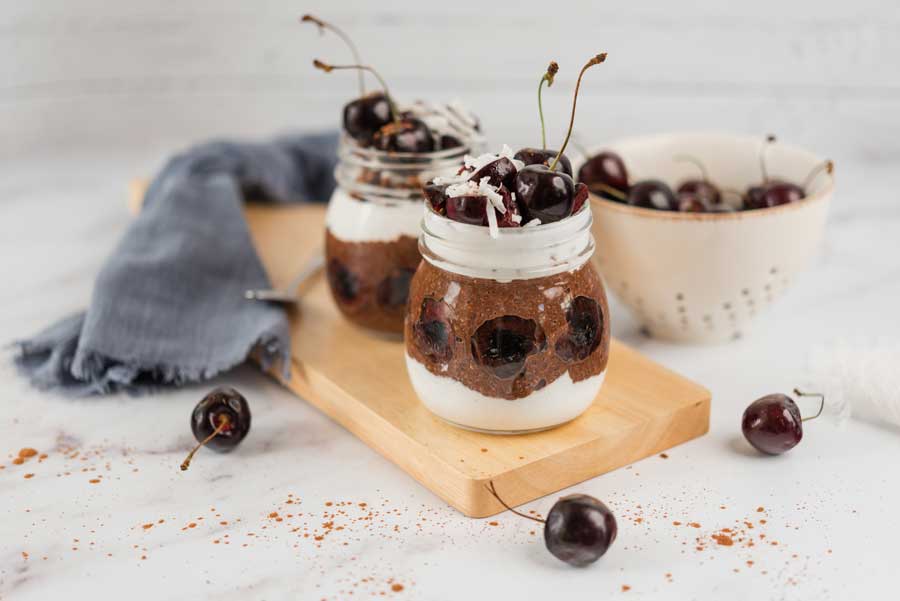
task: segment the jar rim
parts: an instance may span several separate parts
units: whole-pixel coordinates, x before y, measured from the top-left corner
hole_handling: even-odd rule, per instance
[[[461,140],[462,144],[456,147],[428,152],[404,152],[386,151],[359,146],[346,132],[342,132],[338,149],[338,157],[342,160],[346,160],[360,166],[377,167],[390,167],[394,169],[419,169],[424,165],[431,165],[438,163],[461,161],[466,155],[477,151],[484,142],[484,136],[472,137]]]
[[[423,258],[435,267],[470,277],[487,278],[504,281],[542,277],[576,269],[589,260],[594,251],[594,240],[591,232],[592,216],[590,208],[587,203],[577,213],[559,221],[531,227],[499,228],[496,237],[492,237],[489,227],[456,222],[438,214],[425,206],[419,248]]]

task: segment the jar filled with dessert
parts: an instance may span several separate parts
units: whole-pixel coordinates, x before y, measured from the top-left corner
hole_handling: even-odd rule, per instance
[[[498,153],[466,158],[465,167],[457,175],[434,178],[426,187],[427,205],[420,246],[424,260],[412,280],[405,329],[407,369],[414,388],[424,405],[438,416],[460,427],[496,433],[518,433],[547,429],[572,420],[585,411],[596,398],[604,378],[609,355],[610,331],[608,307],[604,287],[590,259],[594,249],[587,187],[574,182],[563,144],[559,151],[529,148],[514,153],[506,146]],[[585,68],[603,61],[604,55],[598,55]]]
[[[395,103],[378,73],[366,65],[332,65],[316,60],[313,65],[326,72],[343,69],[353,69],[372,73],[382,85],[381,91],[365,93],[343,107],[343,126],[336,177],[338,185],[330,200],[326,216],[326,238],[325,247],[327,279],[336,305],[345,317],[355,324],[380,333],[401,335],[410,281],[421,259],[417,243],[423,211],[423,185],[435,176],[455,174],[460,168],[464,156],[479,147],[481,138],[478,120],[458,103],[442,105],[419,102],[404,107]]]

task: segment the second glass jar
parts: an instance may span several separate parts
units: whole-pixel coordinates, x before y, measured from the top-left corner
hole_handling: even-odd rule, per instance
[[[466,145],[435,152],[418,154],[386,152],[360,147],[351,140],[342,139],[339,149],[339,163],[335,172],[338,185],[329,202],[326,219],[326,273],[333,298],[343,315],[355,324],[376,332],[398,335],[402,333],[410,281],[421,259],[418,244],[424,201],[422,186],[431,178],[456,172],[472,149]]]

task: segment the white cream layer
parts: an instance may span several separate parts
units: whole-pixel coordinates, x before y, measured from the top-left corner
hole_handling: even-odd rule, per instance
[[[421,222],[424,211],[424,201],[399,201],[395,204],[389,204],[361,201],[351,196],[343,189],[338,186],[333,193],[328,206],[326,217],[326,226],[333,235],[343,241],[350,242],[389,242],[404,236],[418,238],[421,231]]]
[[[605,370],[599,374],[574,383],[567,371],[545,387],[517,400],[489,397],[469,388],[452,378],[433,374],[426,367],[406,353],[406,364],[413,387],[423,404],[434,413],[444,419],[459,425],[475,429],[508,432],[526,431],[547,428],[570,421],[585,411],[594,401],[604,381]]]

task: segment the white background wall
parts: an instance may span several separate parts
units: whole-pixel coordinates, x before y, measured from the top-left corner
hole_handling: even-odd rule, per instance
[[[733,2],[718,0],[594,2],[453,0],[448,2],[400,1],[173,0],[0,0],[0,160],[33,156],[131,152],[160,161],[169,151],[206,137],[220,135],[262,136],[286,128],[332,127],[338,123],[340,107],[355,91],[355,78],[347,73],[321,74],[309,66],[313,56],[343,61],[348,53],[335,36],[320,37],[313,26],[297,24],[296,16],[308,10],[341,25],[356,38],[366,60],[380,68],[398,97],[461,98],[480,113],[492,141],[534,145],[538,140],[534,90],[549,58],[561,62],[560,79],[545,99],[551,140],[561,140],[575,75],[586,57],[602,49],[610,52],[610,60],[587,76],[576,127],[582,139],[598,145],[613,137],[653,131],[702,128],[778,133],[782,139],[811,147],[822,155],[881,163],[900,160],[900,5],[897,0],[813,1],[761,0]]]

